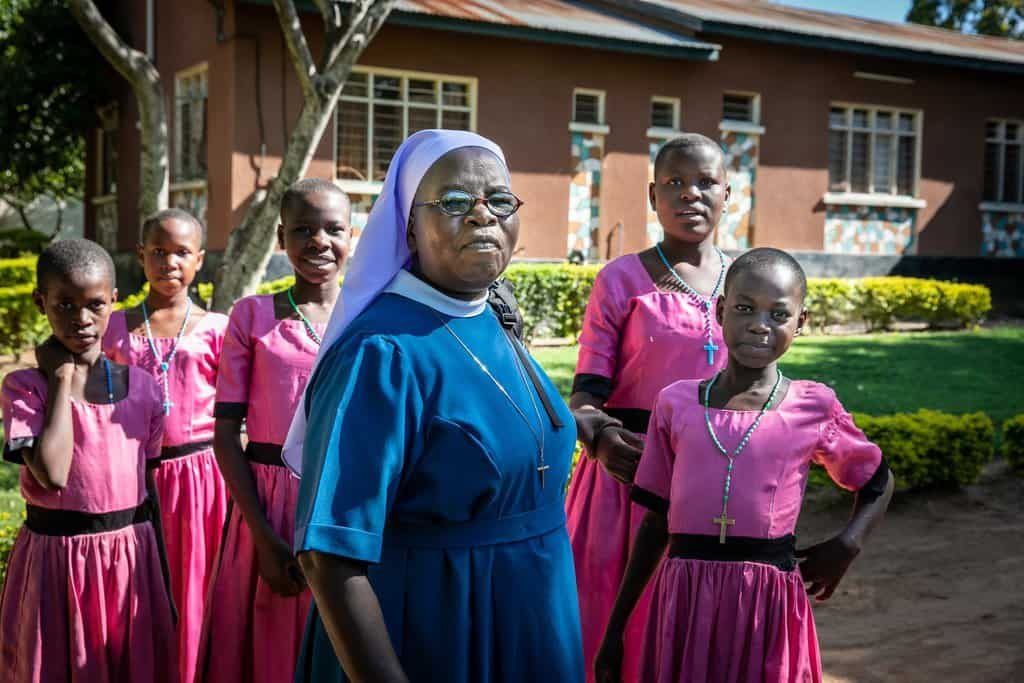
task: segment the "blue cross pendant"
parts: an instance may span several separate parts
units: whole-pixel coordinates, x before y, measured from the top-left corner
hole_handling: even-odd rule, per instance
[[[163,402],[164,411],[164,415],[167,416],[171,413],[171,408],[174,404],[171,401],[167,400]]]
[[[720,348],[711,341],[710,341],[702,347],[706,350],[708,363],[709,366],[714,365],[714,352]]]

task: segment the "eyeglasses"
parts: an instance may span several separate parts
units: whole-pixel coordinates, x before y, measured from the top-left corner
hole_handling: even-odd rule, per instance
[[[491,213],[497,217],[504,218],[512,215],[525,203],[510,192],[495,192],[485,197],[478,197],[461,190],[451,190],[443,193],[439,199],[427,202],[415,203],[413,207],[436,206],[443,213],[449,216],[464,216],[470,213],[478,203],[483,202]]]

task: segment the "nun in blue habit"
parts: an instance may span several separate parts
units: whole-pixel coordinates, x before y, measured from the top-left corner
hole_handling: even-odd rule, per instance
[[[449,683],[584,681],[576,582],[562,503],[575,440],[574,420],[544,372],[503,329],[487,300],[487,290],[507,266],[518,236],[520,200],[511,192],[509,173],[499,146],[470,132],[431,130],[414,134],[397,150],[348,272],[304,400],[285,446],[285,460],[301,477],[295,548],[315,598],[295,679],[302,682],[361,681],[438,681]]]

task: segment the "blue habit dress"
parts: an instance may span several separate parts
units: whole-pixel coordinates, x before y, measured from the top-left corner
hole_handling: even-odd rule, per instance
[[[541,368],[533,363],[564,426],[555,430],[535,393],[536,413],[514,351],[490,308],[461,318],[422,303],[431,297],[383,293],[346,330],[337,344],[327,353],[311,381],[303,474],[297,513],[296,550],[324,552],[368,563],[368,575],[379,599],[392,643],[411,682],[582,682],[584,677],[576,584],[562,503],[575,439],[574,420]],[[346,681],[316,608],[312,609],[295,680],[304,682]],[[534,432],[544,429],[544,487],[541,483],[537,442],[523,417],[444,325],[442,319],[486,367],[528,418]]]

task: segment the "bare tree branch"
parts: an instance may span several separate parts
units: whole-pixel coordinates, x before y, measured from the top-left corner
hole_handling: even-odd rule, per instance
[[[318,88],[321,92],[336,90],[339,84],[343,84],[347,79],[352,67],[383,24],[398,0],[360,0],[352,10],[348,29],[337,43],[332,46],[329,60],[319,79],[324,83]]]
[[[141,190],[139,196],[140,225],[146,216],[168,206],[169,182],[168,135],[163,91],[159,73],[144,53],[134,49],[123,40],[103,17],[92,0],[68,0],[68,8],[82,29],[103,56],[131,85],[138,105],[141,134]]]
[[[293,0],[272,0],[277,12],[281,30],[300,84],[304,97],[308,98],[315,93],[313,80],[316,75],[316,70]]]

